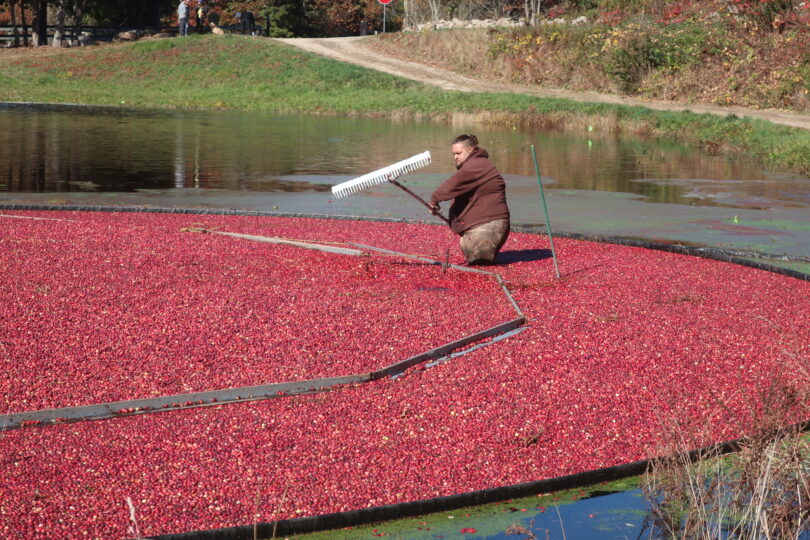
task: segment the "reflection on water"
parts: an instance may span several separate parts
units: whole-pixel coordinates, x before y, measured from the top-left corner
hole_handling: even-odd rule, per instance
[[[435,163],[423,170],[431,185],[453,171],[448,142],[460,132],[475,131],[501,171],[518,179],[513,181],[516,192],[533,187],[534,167],[528,145],[535,144],[544,178],[552,188],[633,193],[653,202],[757,208],[772,205],[807,205],[810,201],[810,182],[806,179],[762,172],[755,163],[712,156],[668,142],[520,130],[509,126],[498,127],[375,119],[233,112],[142,112],[107,110],[36,110],[8,107],[0,109],[0,192],[123,192],[196,188],[248,192],[326,192],[331,185],[430,149]]]

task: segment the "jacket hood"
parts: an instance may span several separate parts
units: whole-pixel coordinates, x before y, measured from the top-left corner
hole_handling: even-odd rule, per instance
[[[468,157],[468,161],[470,158],[477,157],[487,158],[489,157],[488,153],[484,148],[480,147],[475,147],[472,152]]]

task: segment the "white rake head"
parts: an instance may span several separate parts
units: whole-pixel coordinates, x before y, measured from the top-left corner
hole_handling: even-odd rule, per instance
[[[335,197],[338,198],[352,194],[372,186],[384,183],[422,167],[429,165],[431,162],[430,152],[426,151],[396,163],[332,187],[332,192]]]

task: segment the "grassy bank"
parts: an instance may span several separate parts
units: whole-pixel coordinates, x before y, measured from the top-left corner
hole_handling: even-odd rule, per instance
[[[489,80],[581,91],[593,91],[629,97],[720,106],[737,106],[752,109],[783,109],[810,114],[810,27],[791,27],[782,33],[750,30],[735,19],[720,16],[697,18],[679,22],[661,22],[638,14],[623,22],[600,22],[592,14],[586,24],[549,24],[526,27],[391,33],[381,37],[378,47],[388,53]]]
[[[271,41],[232,35],[222,38],[208,35],[177,39],[148,40],[135,43],[78,49],[26,51],[0,54],[0,100],[84,104],[129,107],[182,109],[234,109],[414,117],[447,118],[457,114],[477,115],[484,121],[517,124],[533,124],[562,129],[592,129],[670,137],[717,152],[741,152],[761,158],[768,167],[810,173],[810,132],[757,121],[684,113],[657,112],[638,107],[585,103],[512,94],[477,94],[445,91],[381,73],[311,55]]]

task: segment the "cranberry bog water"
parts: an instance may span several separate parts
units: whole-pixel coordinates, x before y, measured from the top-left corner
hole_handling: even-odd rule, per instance
[[[5,473],[0,492],[0,532],[10,538],[153,536],[265,523],[446,496],[552,478],[641,460],[659,454],[674,423],[692,448],[743,436],[761,414],[763,390],[776,379],[787,389],[805,386],[810,330],[810,283],[803,279],[723,262],[663,251],[569,239],[555,241],[562,277],[556,280],[545,236],[512,234],[497,265],[475,273],[453,265],[462,262],[456,239],[445,228],[425,225],[275,217],[128,213],[5,211],[0,218],[1,311],[0,348],[3,425],[0,448]],[[223,403],[176,398],[175,406],[116,410],[110,403],[366,374],[519,318],[520,327],[455,347],[455,354],[412,364],[395,375]],[[107,404],[110,414],[104,420],[59,420],[59,411]],[[782,411],[784,424],[805,421],[806,403],[796,402]],[[49,421],[11,422],[15,417],[52,411]]]

